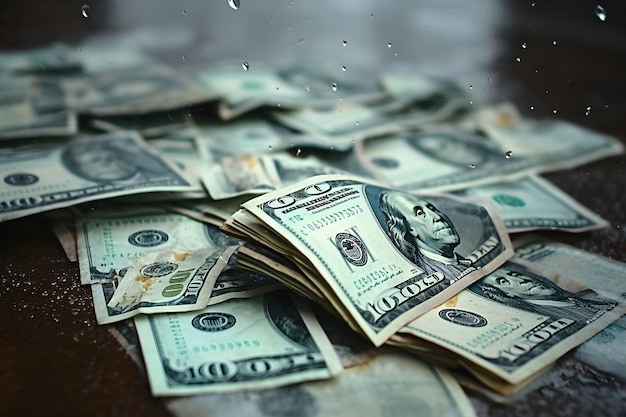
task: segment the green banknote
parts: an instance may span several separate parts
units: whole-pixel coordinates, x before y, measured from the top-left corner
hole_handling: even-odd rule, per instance
[[[313,283],[346,319],[378,346],[408,322],[456,294],[468,285],[492,271],[512,256],[512,247],[501,220],[490,208],[443,195],[415,195],[365,182],[357,178],[336,175],[314,177],[253,199],[243,204],[244,217],[235,222],[226,222],[222,229],[228,232],[230,226],[237,230],[237,221],[243,225],[238,229],[241,233],[283,254],[289,253]]]
[[[199,311],[145,316],[138,316],[135,321],[153,394],[158,396],[187,395],[202,393],[254,390],[281,386],[305,381],[329,378],[341,371],[341,364],[329,341],[312,313],[302,304],[303,300],[296,304],[287,292],[282,291],[240,300],[231,300]]]
[[[209,247],[192,251],[169,249],[150,252],[136,260],[123,276],[118,279],[118,286],[112,286],[107,283],[92,285],[96,317],[99,324],[105,324],[123,320],[140,313],[147,314],[181,312],[202,309],[208,305],[211,293],[217,279],[236,247],[224,248]],[[114,292],[110,293],[112,287]]]
[[[279,65],[269,65],[259,62],[246,63],[242,60],[238,62],[226,62],[194,69],[189,76],[209,94],[215,94],[221,97],[218,113],[223,119],[228,120],[260,107],[267,106],[285,108],[295,108],[316,105],[325,105],[338,103],[342,101],[367,101],[382,97],[386,93],[373,81],[360,79],[323,64],[318,63]]]
[[[462,122],[448,125],[435,125],[416,131],[405,132],[359,142],[355,146],[363,164],[375,174],[379,181],[407,190],[456,190],[480,185],[517,179],[527,175],[569,168],[623,152],[623,147],[620,142],[613,138],[564,121],[535,121],[515,117],[512,108],[507,106],[473,113]],[[495,120],[505,123],[506,127],[498,126]]]
[[[441,347],[457,356],[460,362],[495,391],[507,394],[514,392],[545,370],[557,359],[604,329],[624,313],[624,307],[614,300],[603,297],[571,280],[562,277],[552,276],[540,270],[511,260],[457,295],[405,326],[399,333],[417,337],[417,346],[422,340]]]
[[[27,145],[0,150],[0,174],[3,180],[0,184],[0,222],[36,213],[96,200],[132,194],[162,191],[192,191],[193,187],[180,170],[153,150],[137,135],[131,132],[117,132],[104,135],[80,135],[64,143],[37,145]]]
[[[572,246],[531,235],[521,237],[515,240],[516,254],[520,261],[530,263],[557,276],[565,276],[586,286],[605,297],[614,299],[621,303],[626,303],[626,264],[604,256],[582,250]],[[577,359],[595,368],[624,380],[626,379],[626,358],[623,353],[623,347],[626,342],[626,317],[622,317],[579,347],[574,354]]]
[[[515,180],[482,185],[456,191],[453,194],[474,200],[489,200],[495,205],[509,233],[523,232],[533,230],[555,230],[571,232],[582,232],[607,227],[608,222],[579,203],[548,181],[538,176],[531,175]]]
[[[32,76],[15,78],[2,75],[0,79],[0,140],[4,140],[40,136],[57,136],[70,135],[77,132],[77,125],[76,114],[68,109],[67,95],[59,80],[51,77],[38,77]]]
[[[352,417],[417,416],[430,417],[472,417],[476,415],[470,402],[456,381],[446,371],[399,351],[383,350],[380,354],[363,365],[345,371],[332,380],[311,382],[255,392],[198,395],[193,397],[168,399],[165,404],[176,416],[195,417],[204,417],[209,409],[215,417],[226,417],[234,415],[242,417],[306,416],[311,417],[333,416]],[[346,400],[352,398],[359,399],[355,401]]]

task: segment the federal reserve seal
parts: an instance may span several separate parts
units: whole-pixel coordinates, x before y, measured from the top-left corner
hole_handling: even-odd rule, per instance
[[[142,230],[134,233],[129,236],[128,241],[131,245],[142,247],[151,247],[159,245],[168,241],[169,237],[166,233],[161,231],[152,229]]]
[[[450,322],[461,325],[469,327],[482,327],[487,324],[487,320],[483,317],[475,313],[459,309],[444,309],[439,312],[439,316],[443,319]]]
[[[25,186],[33,184],[39,181],[39,179],[36,175],[27,173],[17,173],[6,176],[3,181],[7,184],[15,186]]]
[[[350,263],[356,266],[362,266],[366,264],[368,260],[368,257],[366,248],[362,241],[357,237],[351,234],[344,232],[340,232],[335,237],[335,243],[340,250],[344,258]]]
[[[157,262],[145,266],[141,268],[140,272],[144,277],[151,278],[155,278],[165,276],[173,272],[178,268],[177,264],[169,262]]]
[[[199,330],[209,332],[215,332],[225,330],[233,327],[236,321],[235,317],[229,313],[211,312],[207,313],[203,313],[196,316],[192,319],[192,326]]]

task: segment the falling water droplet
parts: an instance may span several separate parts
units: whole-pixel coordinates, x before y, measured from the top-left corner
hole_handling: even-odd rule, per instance
[[[392,43],[390,42],[388,42],[387,47],[390,48],[392,47]]]
[[[556,114],[558,112],[557,109],[553,109],[553,114]]]
[[[86,4],[83,4],[81,8],[81,13],[83,17],[88,18],[89,16],[90,6]]]
[[[305,86],[305,90],[308,92],[310,92],[310,86],[306,85],[308,86]]]
[[[345,41],[342,41],[342,44],[344,47],[347,46],[347,41],[343,40]]]
[[[295,155],[296,157],[300,155],[301,154],[301,150],[302,149],[298,148]]]
[[[347,66],[343,66],[341,67],[342,71],[344,71],[345,72],[347,68],[345,67]]]
[[[469,100],[469,104],[472,105],[474,104],[474,101],[473,100]]]
[[[359,126],[360,122],[358,121],[356,121],[355,124],[357,126]]]
[[[468,164],[468,168],[473,169],[476,167],[475,164]]]
[[[269,145],[268,148],[271,152],[272,150],[272,145]]]
[[[526,42],[525,42],[521,44],[522,48],[526,49],[527,47],[527,46]]]
[[[474,88],[474,86],[472,85],[470,85],[470,90],[473,90]]]
[[[519,57],[517,57],[516,60],[517,62],[521,62],[521,58]]]
[[[183,9],[182,12],[183,16],[184,15],[186,14],[186,10]]]
[[[228,4],[232,9],[237,10],[239,9],[240,5],[240,0],[228,0]]]
[[[374,18],[374,14],[372,14],[374,13],[370,14],[370,18],[373,19]]]
[[[555,45],[557,45],[557,41],[555,40],[553,40],[552,44]]]
[[[606,21],[606,17],[607,17],[605,9],[602,6],[598,5],[597,4],[595,11],[596,16],[603,22]]]
[[[337,84],[335,83],[333,83],[332,86],[331,85],[333,91],[337,91]]]
[[[590,114],[591,108],[589,105],[588,107],[586,107],[585,117],[586,116],[588,116]]]
[[[243,71],[248,71],[249,69],[249,65],[247,61],[242,63],[242,68],[245,70]]]
[[[511,158],[513,154],[511,150],[510,150],[505,153],[505,157],[506,159],[510,159]]]
[[[182,55],[181,58],[182,60],[186,60],[186,56],[184,55]]]
[[[530,106],[530,110],[534,110],[536,108],[534,106]]]

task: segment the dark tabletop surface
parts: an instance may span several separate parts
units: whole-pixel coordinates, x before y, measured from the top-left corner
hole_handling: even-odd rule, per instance
[[[103,0],[88,2],[88,18],[81,15],[81,6],[88,1],[28,0],[0,4],[0,51],[19,50],[60,41],[73,45],[87,38],[113,32],[126,34],[130,40],[166,62],[182,66],[228,58],[242,59],[249,62],[316,58],[330,61],[370,76],[388,70],[412,68],[418,74],[452,77],[490,101],[511,101],[526,117],[564,119],[613,136],[626,143],[626,5],[619,1],[479,1],[296,1],[243,0],[239,10],[232,10],[225,1]],[[96,324],[89,287],[79,285],[78,264],[68,261],[47,220],[41,215],[0,223],[0,312],[0,416],[169,416],[166,406],[149,393],[148,379],[106,328]],[[537,388],[503,406],[478,393],[468,392],[479,416],[539,416],[626,415],[625,382],[579,363],[569,354],[562,358]],[[626,156],[620,155],[574,169],[544,175],[567,193],[610,222],[609,228],[581,234],[547,233],[551,238],[626,262],[626,175]],[[600,4],[607,16],[603,21],[595,11]]]

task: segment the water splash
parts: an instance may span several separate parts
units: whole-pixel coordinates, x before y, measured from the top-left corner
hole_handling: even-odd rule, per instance
[[[89,16],[90,6],[86,4],[83,4],[81,8],[81,13],[84,18],[88,18]]]
[[[237,10],[239,9],[240,5],[240,0],[228,0],[228,4],[232,9]]]
[[[595,9],[595,13],[598,18],[603,22],[606,21],[607,15],[605,10],[601,5],[597,5]]]
[[[244,71],[248,71],[249,70],[249,66],[248,62],[243,62],[242,65],[242,69],[243,67]]]

